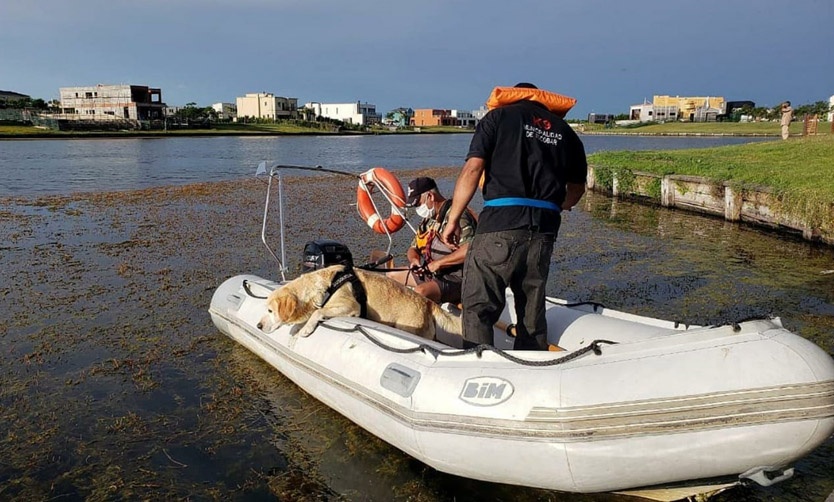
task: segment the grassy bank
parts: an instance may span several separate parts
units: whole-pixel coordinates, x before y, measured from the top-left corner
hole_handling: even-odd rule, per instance
[[[752,122],[748,123],[722,122],[693,123],[683,122],[669,122],[667,123],[649,123],[629,126],[618,126],[607,128],[601,124],[583,124],[580,130],[590,134],[629,134],[652,135],[722,135],[779,136],[782,128],[778,122]],[[817,133],[821,135],[829,135],[831,130],[831,124],[827,122],[819,122]],[[803,131],[803,122],[796,121],[791,124],[790,131],[792,135],[801,135]]]
[[[595,165],[597,178],[610,178],[612,174],[627,178],[630,172],[640,171],[662,175],[685,175],[700,176],[719,182],[727,182],[741,189],[748,187],[767,187],[773,190],[790,212],[807,219],[817,220],[830,218],[832,205],[834,201],[834,170],[831,163],[834,158],[834,137],[829,135],[804,138],[702,149],[651,151],[631,151],[599,152],[589,156],[589,163]]]

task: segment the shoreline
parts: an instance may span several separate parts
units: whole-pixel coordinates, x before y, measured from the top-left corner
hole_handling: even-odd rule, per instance
[[[155,139],[184,137],[193,138],[220,137],[227,136],[242,137],[246,136],[259,137],[308,136],[330,137],[353,136],[381,136],[470,134],[474,132],[470,130],[461,131],[379,132],[341,132],[337,133],[319,132],[269,132],[257,131],[247,132],[243,131],[237,132],[180,132],[172,133],[158,132],[136,133],[129,132],[73,133],[50,132],[46,133],[0,134],[0,141],[50,139],[135,139],[150,138]],[[641,133],[631,132],[588,132],[576,131],[581,136],[617,136],[640,137],[748,137],[755,138],[770,137],[777,138],[781,136],[776,133],[680,133],[670,132]],[[791,134],[793,138],[801,134]]]
[[[596,136],[639,136],[650,137],[654,136],[687,137],[772,137],[776,138],[781,136],[776,133],[699,133],[661,132],[646,132],[642,133],[632,132],[605,132],[590,131],[586,132],[577,132],[581,135]],[[790,136],[799,136],[801,135],[793,134]]]
[[[202,138],[230,136],[241,137],[246,136],[261,137],[306,136],[338,137],[347,136],[388,136],[411,135],[430,135],[463,134],[475,132],[470,130],[452,131],[424,131],[386,132],[364,132],[356,131],[334,132],[295,132],[245,131],[223,131],[213,132],[205,130],[191,132],[187,131],[167,132],[156,131],[140,132],[54,132],[10,134],[0,133],[0,140],[37,139],[135,139],[150,138],[159,139],[163,138],[196,137]]]

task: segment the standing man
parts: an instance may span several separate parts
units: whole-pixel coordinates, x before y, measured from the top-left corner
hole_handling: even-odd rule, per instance
[[[553,245],[560,226],[560,212],[571,209],[584,194],[587,171],[586,157],[582,141],[562,118],[573,103],[555,113],[548,103],[564,101],[565,97],[539,89],[532,84],[520,83],[512,88],[495,88],[509,91],[509,98],[497,104],[478,124],[464,165],[455,186],[447,224],[440,237],[452,246],[457,244],[460,232],[459,220],[483,176],[484,208],[479,217],[477,229],[466,256],[462,289],[463,317],[463,333],[466,345],[493,344],[493,328],[505,306],[505,289],[509,286],[513,292],[517,319],[517,336],[513,347],[518,350],[547,350],[547,330],[545,314],[545,291]]]
[[[793,118],[793,110],[790,101],[787,101],[782,104],[781,109],[781,134],[783,140],[787,140],[789,136],[789,129],[791,122]]]

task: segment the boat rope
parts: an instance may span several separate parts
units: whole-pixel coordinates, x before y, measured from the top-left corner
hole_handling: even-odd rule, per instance
[[[538,367],[553,366],[565,363],[577,358],[591,351],[597,355],[602,355],[601,344],[617,344],[617,342],[606,340],[594,340],[587,346],[555,359],[540,361],[533,361],[517,357],[503,350],[487,344],[482,344],[468,349],[448,350],[437,349],[426,344],[419,344],[410,348],[399,348],[388,345],[376,338],[363,326],[356,324],[353,328],[341,328],[331,325],[327,326],[331,329],[344,332],[358,331],[374,344],[386,350],[396,353],[404,354],[420,352],[432,355],[436,360],[441,356],[453,357],[474,354],[480,359],[484,352],[493,352],[510,361],[521,365]]]
[[[267,296],[259,296],[254,294],[251,290],[250,284],[248,280],[243,280],[242,282],[242,286],[244,290],[250,297],[258,299],[266,299],[269,297]]]
[[[728,325],[732,327],[733,332],[737,333],[741,331],[741,324],[746,322],[755,321],[765,320],[765,321],[773,319],[773,316],[769,315],[763,316],[749,316],[741,319],[735,320],[729,320],[720,324],[714,325],[710,325],[710,327],[717,327],[724,326]]]
[[[588,305],[593,307],[593,312],[596,313],[601,309],[607,309],[606,305],[592,301],[586,301],[570,303],[561,303],[548,298],[545,298],[547,302],[552,304],[570,308]],[[685,328],[690,325],[679,321],[674,321],[674,325],[675,329],[679,328],[682,324]],[[733,324],[735,332],[739,330],[735,329],[738,323],[724,323],[727,324]],[[753,320],[751,317],[737,322],[743,322],[749,320]]]
[[[563,303],[557,302],[546,298],[546,302],[569,308],[588,305],[593,307],[594,314],[600,309],[604,309],[608,307],[602,304],[597,302],[590,301],[586,301],[570,303]]]

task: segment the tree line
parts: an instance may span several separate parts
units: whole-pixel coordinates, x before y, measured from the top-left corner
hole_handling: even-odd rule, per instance
[[[781,118],[781,102],[779,105],[772,107],[752,107],[747,105],[733,111],[729,119],[736,121],[740,120],[742,115],[746,115],[758,120],[777,120]],[[832,107],[827,101],[819,101],[812,103],[792,106],[795,119],[800,119],[806,115],[816,115],[823,120],[827,120],[827,114],[832,111]]]

